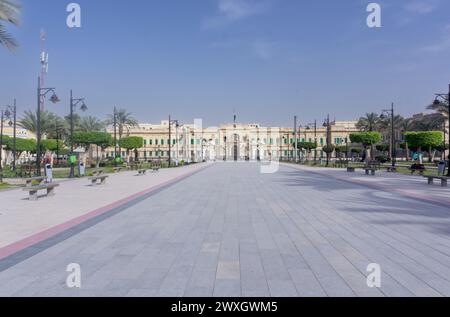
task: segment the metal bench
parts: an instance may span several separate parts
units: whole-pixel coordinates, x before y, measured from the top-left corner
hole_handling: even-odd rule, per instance
[[[89,178],[90,181],[92,186],[97,185],[99,180],[100,180],[100,184],[103,185],[106,183],[106,179],[110,176],[104,175],[100,175],[98,176],[94,176]]]
[[[38,182],[39,184],[37,185],[41,185],[44,182],[46,178],[44,177],[32,177],[30,178],[26,178],[24,179],[25,183],[25,187],[31,187],[33,186],[33,182]]]
[[[54,190],[55,188],[59,186],[59,184],[55,183],[48,183],[50,184],[46,184],[28,187],[24,188],[23,191],[28,191],[29,193],[29,200],[32,201],[37,201],[38,199],[38,191],[42,190],[46,190],[47,194],[45,195],[48,197],[53,196],[55,195]]]
[[[146,175],[147,170],[145,169],[139,169],[138,172],[138,176],[142,176]]]
[[[428,183],[429,185],[433,185],[434,183],[434,179],[439,179],[441,182],[441,186],[443,187],[447,187],[448,185],[448,179],[450,179],[450,177],[438,176],[425,176],[423,177],[428,179]]]

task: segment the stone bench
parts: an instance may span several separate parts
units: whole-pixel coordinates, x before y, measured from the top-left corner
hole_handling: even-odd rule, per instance
[[[142,176],[146,175],[147,170],[145,169],[139,169],[138,172],[138,176]]]
[[[55,195],[54,190],[55,188],[59,186],[59,184],[53,183],[48,183],[50,184],[45,184],[34,186],[27,187],[22,190],[24,191],[28,191],[29,193],[29,200],[32,201],[37,201],[38,199],[38,191],[42,190],[46,190],[47,194],[45,195],[48,197],[53,196]]]
[[[448,185],[448,179],[450,179],[450,177],[438,176],[425,176],[423,177],[428,179],[428,183],[429,185],[433,185],[434,183],[434,179],[439,179],[441,182],[441,186],[443,187],[447,187]]]
[[[376,172],[377,169],[375,168],[364,168],[365,172],[366,175],[370,175],[369,174],[373,176],[375,176]]]
[[[26,188],[27,187],[32,187],[34,181],[39,183],[39,185],[43,183],[46,178],[44,177],[30,177],[32,178],[28,178],[24,179]]]
[[[121,172],[123,168],[124,167],[116,167],[112,169],[115,171],[113,172],[117,173]]]
[[[102,175],[98,176],[94,176],[89,178],[90,182],[91,180],[91,185],[97,185],[99,180],[100,182],[100,184],[104,185],[106,183],[106,179],[109,177],[106,175]]]

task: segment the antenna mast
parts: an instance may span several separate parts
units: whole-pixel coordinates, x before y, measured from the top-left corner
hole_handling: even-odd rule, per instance
[[[40,78],[41,82],[40,83],[41,87],[44,87],[45,82],[45,78],[48,72],[48,54],[45,49],[46,35],[45,31],[42,28],[40,35],[41,52],[40,55],[41,73]],[[45,105],[45,101],[44,97],[41,97],[40,104],[41,111],[44,111]]]

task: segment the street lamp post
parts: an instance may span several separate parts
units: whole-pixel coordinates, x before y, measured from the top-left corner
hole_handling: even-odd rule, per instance
[[[73,93],[71,89],[70,94],[70,130],[71,156],[75,155],[74,154],[74,113],[78,104],[82,103],[81,104],[80,108],[83,112],[87,110],[87,107],[85,103],[85,99],[83,98],[76,98],[78,99],[73,98]],[[74,163],[72,159],[70,159],[70,173],[69,178],[74,178],[75,176],[75,167]]]
[[[444,100],[444,103],[446,100],[448,105],[449,119],[449,129],[448,127],[449,139],[450,137],[450,83],[449,85],[449,90],[448,94],[435,94],[436,96],[436,98],[434,102],[435,105],[441,103],[440,99]],[[450,177],[450,156],[449,154],[449,159],[447,177]],[[445,145],[444,147],[444,154],[445,152]],[[445,132],[444,134],[444,140],[445,138]],[[445,122],[444,120],[444,124],[445,126]]]
[[[394,103],[391,104],[391,109],[385,110],[383,110],[383,112],[382,117],[383,117],[385,113],[390,115],[391,119],[391,141],[390,139],[391,145],[391,155],[392,167],[395,167],[396,165],[396,149],[395,130],[395,120]]]
[[[172,120],[170,114],[169,116],[169,168],[171,165],[172,144],[171,133],[171,128],[172,124],[176,124],[176,147],[177,155],[176,153],[177,160],[178,162],[178,133],[179,121],[177,120]]]
[[[298,154],[297,156],[298,148],[298,144],[297,127],[297,116],[294,116],[294,132],[295,148],[294,152],[295,162],[296,164],[298,161]]]
[[[328,148],[331,144],[331,134],[330,117],[328,113],[326,120],[325,118],[324,126],[327,129],[326,134],[326,142]],[[331,153],[328,153],[328,150],[326,154],[327,156],[327,165],[328,167],[329,163]]]
[[[38,77],[37,99],[36,128],[36,138],[37,142],[36,149],[36,175],[41,177],[41,118],[41,112],[42,102],[48,93],[52,92],[52,96],[50,97],[50,101],[55,104],[60,101],[55,92],[55,88],[41,88],[41,79],[42,78]]]

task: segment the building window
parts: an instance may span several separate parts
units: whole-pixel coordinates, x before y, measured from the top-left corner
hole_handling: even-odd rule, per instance
[[[153,155],[152,151],[149,151],[149,157],[152,157]]]
[[[164,145],[164,139],[161,139],[161,145]]]
[[[143,142],[144,147],[146,147],[147,143],[146,139],[144,139]]]
[[[191,145],[194,145],[194,139],[192,137],[191,141]]]
[[[154,140],[150,139],[149,140],[149,145],[152,145],[152,141]]]
[[[158,141],[159,142],[157,138],[155,141],[155,145],[158,145]]]
[[[323,145],[324,143],[324,139],[322,138],[320,138],[320,144]]]

